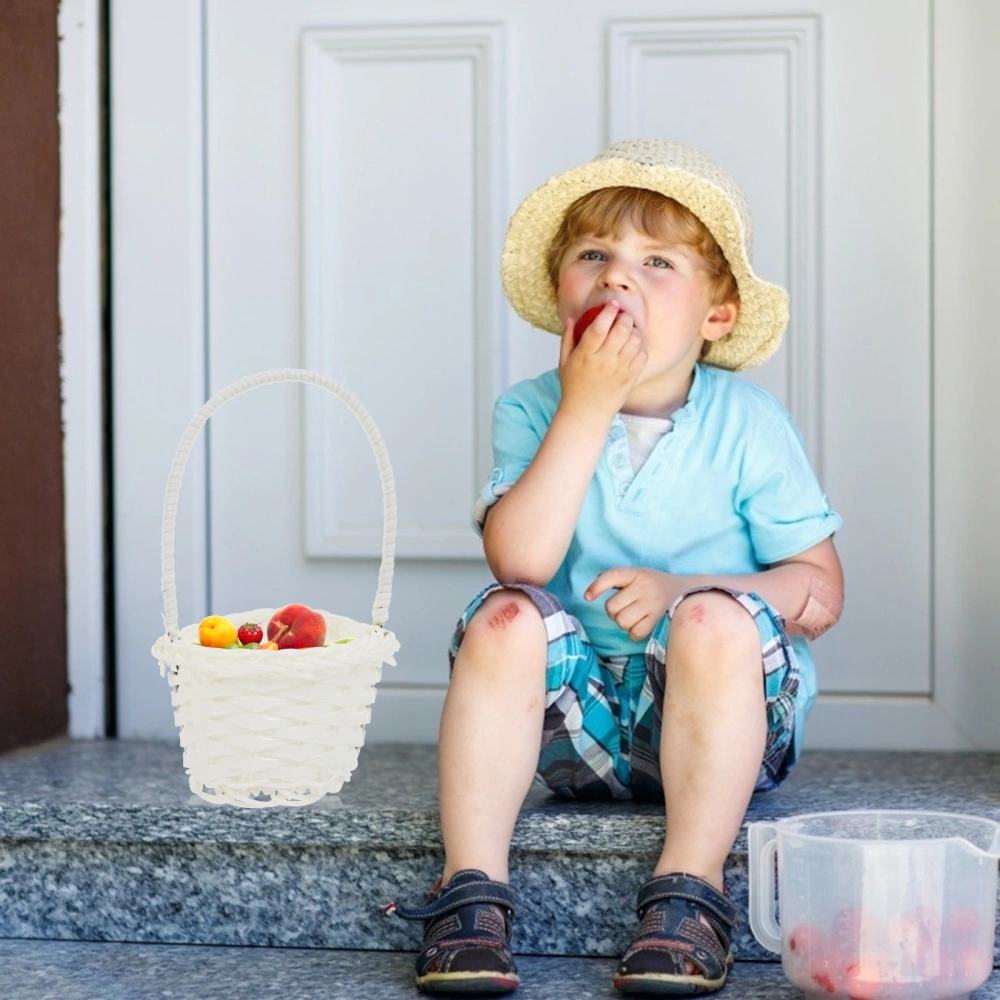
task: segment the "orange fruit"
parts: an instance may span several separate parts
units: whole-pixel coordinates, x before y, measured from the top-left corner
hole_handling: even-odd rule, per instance
[[[223,648],[237,641],[237,628],[226,617],[215,615],[204,618],[199,626],[199,641],[203,646]]]

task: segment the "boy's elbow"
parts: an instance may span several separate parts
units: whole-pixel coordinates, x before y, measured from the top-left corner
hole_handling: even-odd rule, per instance
[[[801,635],[811,641],[823,634],[835,625],[842,615],[844,600],[842,581],[829,581],[818,574],[810,577],[806,603],[799,615],[789,623],[791,633]]]
[[[544,588],[551,579],[552,574],[546,575],[535,571],[530,567],[526,566],[522,560],[508,560],[486,549],[486,560],[493,575],[497,582],[506,585],[519,583]]]
[[[511,558],[509,549],[497,535],[497,521],[488,515],[484,527],[483,540],[484,554],[488,565],[497,582],[504,585],[521,583],[543,588],[548,584],[554,574],[545,572],[543,568],[531,566],[522,556]]]

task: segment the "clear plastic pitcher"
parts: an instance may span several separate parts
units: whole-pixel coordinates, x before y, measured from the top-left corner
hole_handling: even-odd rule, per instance
[[[755,822],[748,825],[749,915],[752,933],[765,948],[781,954],[784,971],[793,984],[809,996],[858,1000],[946,1000],[965,997],[989,978],[993,967],[1000,823],[969,815],[913,811],[880,810],[831,812],[796,816],[773,822]]]

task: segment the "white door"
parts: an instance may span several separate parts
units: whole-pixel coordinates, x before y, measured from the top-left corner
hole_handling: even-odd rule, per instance
[[[591,158],[611,141],[635,135],[661,135],[703,148],[742,180],[755,217],[754,269],[791,290],[792,320],[781,352],[749,377],[785,402],[802,428],[823,488],[846,523],[836,538],[848,581],[841,625],[814,644],[822,696],[811,720],[808,746],[968,746],[933,698],[931,643],[930,19],[928,1],[818,0],[797,12],[782,0],[629,0],[482,0],[284,0],[159,0],[141,4],[112,3],[114,106],[119,112],[114,170],[119,714],[122,736],[173,736],[169,695],[147,652],[159,629],[159,519],[167,470],[183,426],[207,396],[244,375],[274,367],[316,368],[348,386],[368,408],[386,441],[398,488],[398,546],[389,621],[402,646],[380,686],[368,739],[434,741],[446,681],[448,639],[464,606],[491,578],[470,522],[471,504],[490,465],[491,404],[503,387],[557,365],[558,339],[527,327],[508,307],[499,288],[499,258],[506,220],[522,198],[553,173]],[[343,404],[316,388],[284,383],[242,395],[215,414],[191,460],[178,519],[178,589],[182,625],[209,614],[299,601],[367,621],[375,593],[382,528],[378,472],[363,432]]]

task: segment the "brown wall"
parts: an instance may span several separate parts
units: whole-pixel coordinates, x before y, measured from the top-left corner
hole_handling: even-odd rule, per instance
[[[65,733],[67,725],[67,674],[62,442],[59,371],[58,259],[59,217],[58,50],[56,0],[4,0],[0,5],[0,752]]]

